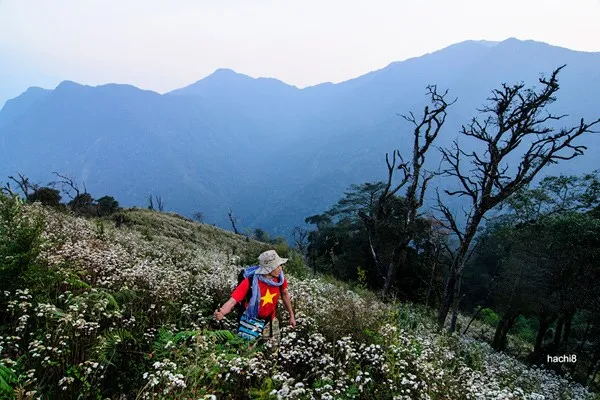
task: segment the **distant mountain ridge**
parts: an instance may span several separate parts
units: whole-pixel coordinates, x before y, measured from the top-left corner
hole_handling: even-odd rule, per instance
[[[294,225],[302,224],[305,217],[323,211],[333,204],[350,184],[386,178],[384,154],[398,148],[407,156],[412,128],[396,114],[420,113],[426,101],[425,85],[436,84],[458,100],[450,109],[445,128],[439,138],[439,145],[449,144],[455,137],[461,124],[468,123],[495,87],[503,82],[535,84],[541,73],[548,74],[559,65],[568,64],[559,76],[561,89],[552,110],[578,117],[592,118],[600,115],[597,94],[600,90],[600,53],[578,52],[537,42],[509,39],[501,42],[466,41],[426,55],[390,64],[384,68],[339,84],[326,83],[301,89],[272,78],[254,78],[226,69],[220,69],[202,80],[163,95],[128,85],[114,84],[90,87],[65,80],[53,90],[31,88],[17,98],[8,101],[0,112],[0,152],[10,155],[0,162],[0,180],[19,171],[42,184],[52,180],[51,171],[59,171],[85,183],[92,196],[112,195],[124,205],[145,206],[148,193],[160,194],[165,200],[167,209],[188,215],[201,210],[210,222],[228,228],[227,211],[231,208],[244,228],[262,227],[273,234],[288,234]],[[587,155],[555,166],[547,172],[583,173],[599,167],[592,154],[600,149],[598,134],[581,140],[589,147]],[[433,153],[429,162],[436,165],[439,161]]]

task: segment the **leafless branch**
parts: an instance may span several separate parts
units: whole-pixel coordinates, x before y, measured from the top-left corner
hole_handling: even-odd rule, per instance
[[[305,227],[295,226],[292,231],[292,237],[297,248],[300,253],[304,256],[306,256],[306,251],[308,243],[308,237],[309,231]]]
[[[158,209],[158,211],[162,212],[164,211],[165,203],[164,199],[159,195],[155,195],[155,198]]]
[[[437,204],[436,209],[441,212],[444,218],[442,219],[437,219],[438,223],[445,228],[451,231],[457,236],[460,241],[462,241],[464,235],[461,229],[459,229],[458,225],[454,216],[448,207],[444,205],[440,197],[439,192],[436,193],[437,200]]]
[[[442,326],[452,300],[455,287],[460,280],[463,266],[473,250],[469,248],[479,225],[488,211],[500,204],[511,195],[529,183],[545,166],[563,160],[568,160],[583,154],[586,146],[573,144],[574,140],[584,134],[594,132],[593,127],[600,123],[600,118],[586,124],[582,118],[578,125],[561,129],[557,132],[545,123],[561,120],[566,115],[555,115],[545,111],[546,107],[555,101],[555,93],[559,88],[557,76],[564,65],[554,70],[549,78],[542,77],[539,81],[542,86],[541,90],[526,89],[522,83],[514,85],[503,84],[500,89],[493,90],[487,106],[480,110],[485,116],[482,120],[473,119],[469,125],[462,127],[461,134],[474,139],[483,145],[485,151],[482,155],[474,152],[468,154],[462,150],[456,140],[450,149],[441,149],[442,159],[449,166],[442,171],[445,175],[457,178],[460,188],[456,190],[445,190],[448,196],[469,196],[472,200],[472,208],[466,213],[467,221],[463,231],[459,230],[449,209],[443,205],[438,194],[438,208],[442,215],[445,223],[459,237],[460,245],[453,262],[451,277],[445,291],[445,298],[438,314],[438,325]],[[520,163],[516,166],[516,172],[510,172],[508,166],[509,155],[517,154],[521,148],[522,152]],[[462,169],[463,161],[470,165],[469,173]]]
[[[376,264],[386,269],[383,295],[387,295],[397,265],[405,262],[406,252],[405,250],[412,238],[413,225],[417,218],[419,208],[423,205],[427,185],[433,177],[432,173],[422,172],[426,154],[439,133],[446,119],[447,107],[453,104],[456,100],[448,102],[446,98],[448,91],[439,94],[435,85],[429,85],[427,89],[427,95],[430,101],[430,105],[425,106],[423,113],[419,120],[412,111],[407,115],[400,115],[414,126],[412,157],[411,161],[405,161],[398,150],[394,150],[391,163],[389,154],[386,154],[386,162],[388,169],[388,177],[387,182],[376,204],[376,211],[373,218],[369,218],[363,213],[361,217],[365,224],[369,237],[371,253]],[[406,201],[406,213],[404,217],[404,227],[400,230],[404,233],[392,251],[392,258],[396,257],[399,259],[382,260],[383,255],[375,245],[373,238],[377,227],[385,217],[384,212],[386,205],[399,190],[407,185],[405,197]],[[393,176],[396,170],[402,171],[402,176],[399,183],[392,188]]]
[[[232,225],[233,229],[235,234],[239,234],[236,224],[238,222],[238,218],[233,216],[233,212],[231,208],[230,208],[228,212],[228,216]]]
[[[19,190],[23,193],[24,198],[28,199],[32,192],[38,189],[39,185],[33,183],[26,177],[22,173],[18,173],[18,179],[13,176],[7,177],[14,182],[15,182]],[[2,186],[2,191],[7,193],[10,195],[14,195],[14,192],[10,186],[10,182],[7,182],[3,188]]]
[[[57,172],[52,173],[62,180],[57,181],[62,185],[61,189],[71,200],[77,197],[81,194],[77,184],[73,179],[66,176],[62,175]],[[71,193],[71,190],[75,192],[74,197]],[[84,193],[88,193],[85,190]]]

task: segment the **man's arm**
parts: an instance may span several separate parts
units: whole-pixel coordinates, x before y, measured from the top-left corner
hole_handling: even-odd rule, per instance
[[[295,327],[296,323],[290,297],[288,290],[286,289],[282,290],[282,300],[286,309],[288,312],[290,316],[289,318],[289,322],[290,326]]]
[[[225,315],[228,314],[237,303],[242,301],[246,295],[249,288],[249,279],[244,279],[236,288],[232,293],[230,299],[219,309],[214,311],[214,315],[217,321],[219,321],[224,318]]]
[[[237,301],[232,297],[230,297],[230,299],[219,309],[214,312],[214,315],[218,322],[219,321],[232,310],[232,308],[236,305]]]

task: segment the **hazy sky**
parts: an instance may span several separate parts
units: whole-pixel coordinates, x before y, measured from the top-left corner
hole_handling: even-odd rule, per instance
[[[340,82],[386,66],[391,62],[422,55],[457,42],[471,39],[502,40],[511,37],[536,40],[577,50],[600,51],[600,0],[513,0],[497,1],[473,0],[431,0],[427,1],[381,0],[358,1],[348,0],[163,0],[0,0],[0,78],[8,82],[17,76],[22,80],[52,82],[67,79],[93,85],[110,82],[127,83],[161,92],[184,86],[200,79],[221,67],[230,68],[254,77],[269,76],[302,87],[327,81]]]

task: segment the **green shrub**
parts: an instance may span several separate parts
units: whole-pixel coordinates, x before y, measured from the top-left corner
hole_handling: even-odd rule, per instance
[[[300,254],[293,250],[288,254],[288,262],[284,265],[285,272],[290,274],[300,279],[304,279],[308,277],[309,273],[308,267],[306,265],[304,259]]]
[[[17,382],[17,377],[13,370],[5,366],[0,360],[0,397],[4,399],[9,399],[14,398],[14,386]]]
[[[97,212],[99,216],[106,216],[114,213],[118,211],[119,207],[119,203],[111,196],[103,196],[96,201],[97,205]]]
[[[485,309],[481,310],[479,318],[484,322],[494,327],[496,327],[498,324],[500,320],[500,316],[496,313],[490,308],[483,308]]]
[[[30,204],[38,201],[47,206],[58,207],[61,200],[61,196],[59,191],[55,189],[48,187],[41,187],[36,189],[32,194],[28,196],[27,200]]]
[[[470,368],[476,371],[483,371],[484,365],[484,354],[480,343],[476,342],[473,342],[465,349],[461,351],[461,355],[464,360],[466,365]]]
[[[514,334],[524,341],[531,343],[535,342],[536,332],[536,322],[534,319],[530,319],[520,315],[517,319],[513,328]]]
[[[67,204],[74,213],[79,216],[90,217],[96,214],[93,197],[88,193],[81,193],[76,196]]]
[[[41,235],[44,228],[44,220],[41,214],[26,215],[23,201],[17,197],[0,196],[0,255],[0,280],[3,284],[3,289],[7,290],[19,287],[23,284],[26,271],[31,267],[39,253],[42,240]]]

